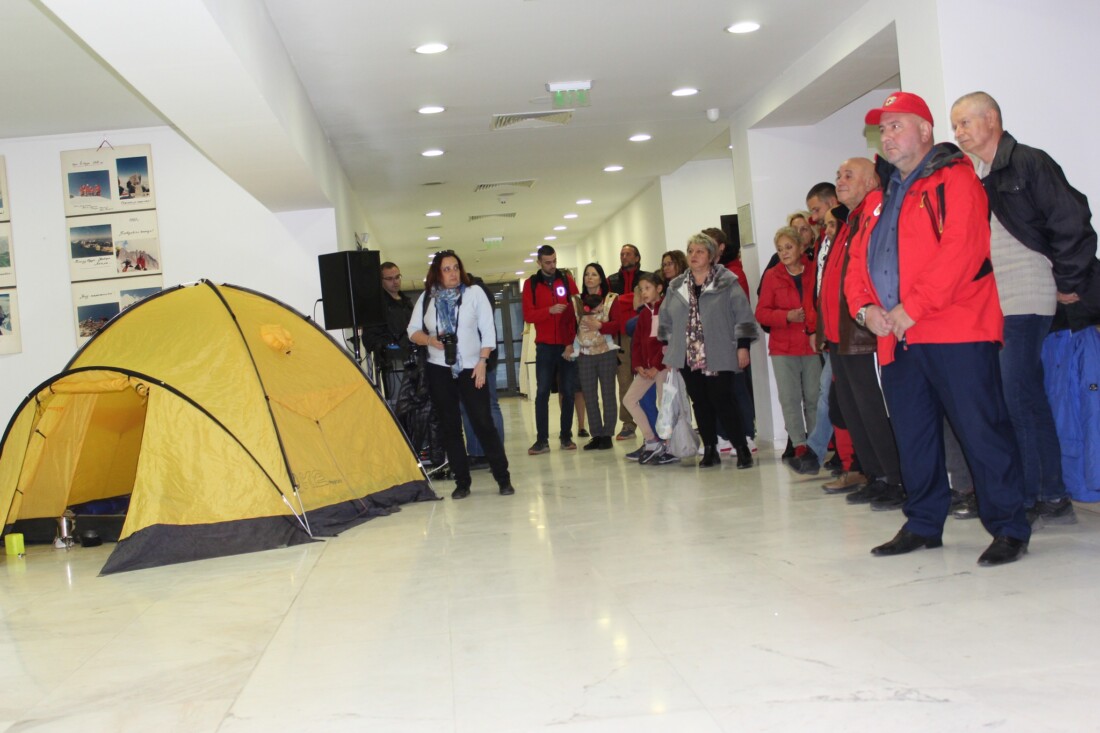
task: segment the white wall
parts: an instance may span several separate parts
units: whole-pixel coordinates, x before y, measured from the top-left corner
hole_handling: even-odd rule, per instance
[[[660,178],[664,220],[665,244],[657,254],[672,249],[684,250],[689,236],[709,227],[721,227],[721,215],[737,214],[734,187],[732,158],[688,162],[675,172]],[[653,258],[646,269],[655,270],[659,263]]]
[[[106,133],[112,145],[151,144],[165,287],[202,278],[239,285],[264,292],[307,314],[320,294],[316,255],[336,248],[332,209],[274,215],[232,181],[170,128],[152,128]],[[0,140],[0,155],[6,156],[23,353],[0,356],[4,378],[0,388],[0,422],[5,422],[29,391],[63,367],[76,350],[68,263],[60,159],[60,151],[97,147],[105,135],[99,133]],[[294,225],[294,235],[283,221]]]
[[[577,245],[574,254],[575,266],[579,269],[589,262],[599,262],[608,274],[619,269],[619,252],[624,243],[634,243],[641,252],[643,269],[652,270],[654,265],[659,263],[659,256],[664,251],[665,233],[661,187],[659,182],[654,182],[628,203],[593,233]]]

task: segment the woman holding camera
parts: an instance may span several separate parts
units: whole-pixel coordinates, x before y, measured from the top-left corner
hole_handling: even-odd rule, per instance
[[[410,341],[428,349],[427,378],[430,396],[439,419],[442,441],[456,484],[452,499],[469,497],[471,483],[469,461],[463,442],[460,403],[466,408],[476,435],[483,448],[501,495],[514,494],[502,441],[492,422],[486,379],[487,358],[496,345],[496,334],[491,305],[482,288],[473,287],[460,259],[452,250],[436,253],[428,271],[424,291],[414,308],[408,329]]]

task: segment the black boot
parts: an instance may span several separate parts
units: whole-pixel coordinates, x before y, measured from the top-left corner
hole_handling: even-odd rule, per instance
[[[699,467],[708,467],[715,466],[720,464],[720,455],[716,445],[706,445],[704,448],[704,453],[698,464]]]
[[[744,448],[738,448],[737,452],[736,469],[745,469],[753,467],[753,460],[751,450],[750,451],[747,446]]]

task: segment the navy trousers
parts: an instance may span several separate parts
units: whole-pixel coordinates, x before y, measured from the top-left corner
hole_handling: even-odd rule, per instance
[[[899,452],[902,477],[908,496],[904,508],[907,530],[923,536],[940,536],[949,511],[950,494],[944,454],[943,419],[945,415],[955,430],[973,475],[981,521],[990,534],[1028,541],[1031,532],[1023,506],[1023,474],[1013,429],[1004,400],[998,358],[998,345],[989,341],[980,343],[898,345],[894,362],[882,368],[882,385]]]

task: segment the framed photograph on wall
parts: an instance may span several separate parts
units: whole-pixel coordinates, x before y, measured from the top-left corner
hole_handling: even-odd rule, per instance
[[[8,354],[21,353],[22,349],[19,321],[17,290],[12,288],[0,290],[0,354]]]
[[[141,209],[154,209],[156,204],[152,169],[151,146],[141,145],[113,148],[106,144],[97,149],[61,152],[61,163],[66,217]]]
[[[15,278],[14,257],[12,245],[12,231],[10,222],[0,222],[0,288],[7,287],[14,287],[16,283]]]
[[[10,221],[9,199],[6,172],[6,164],[4,156],[0,156],[0,222]]]
[[[163,279],[161,275],[147,276],[141,277],[83,282],[73,282],[72,286],[77,347],[81,346],[97,333],[112,319],[128,307],[163,289]]]
[[[141,276],[162,272],[156,211],[133,211],[128,212],[77,217],[65,219],[68,232],[70,278],[72,282]]]

